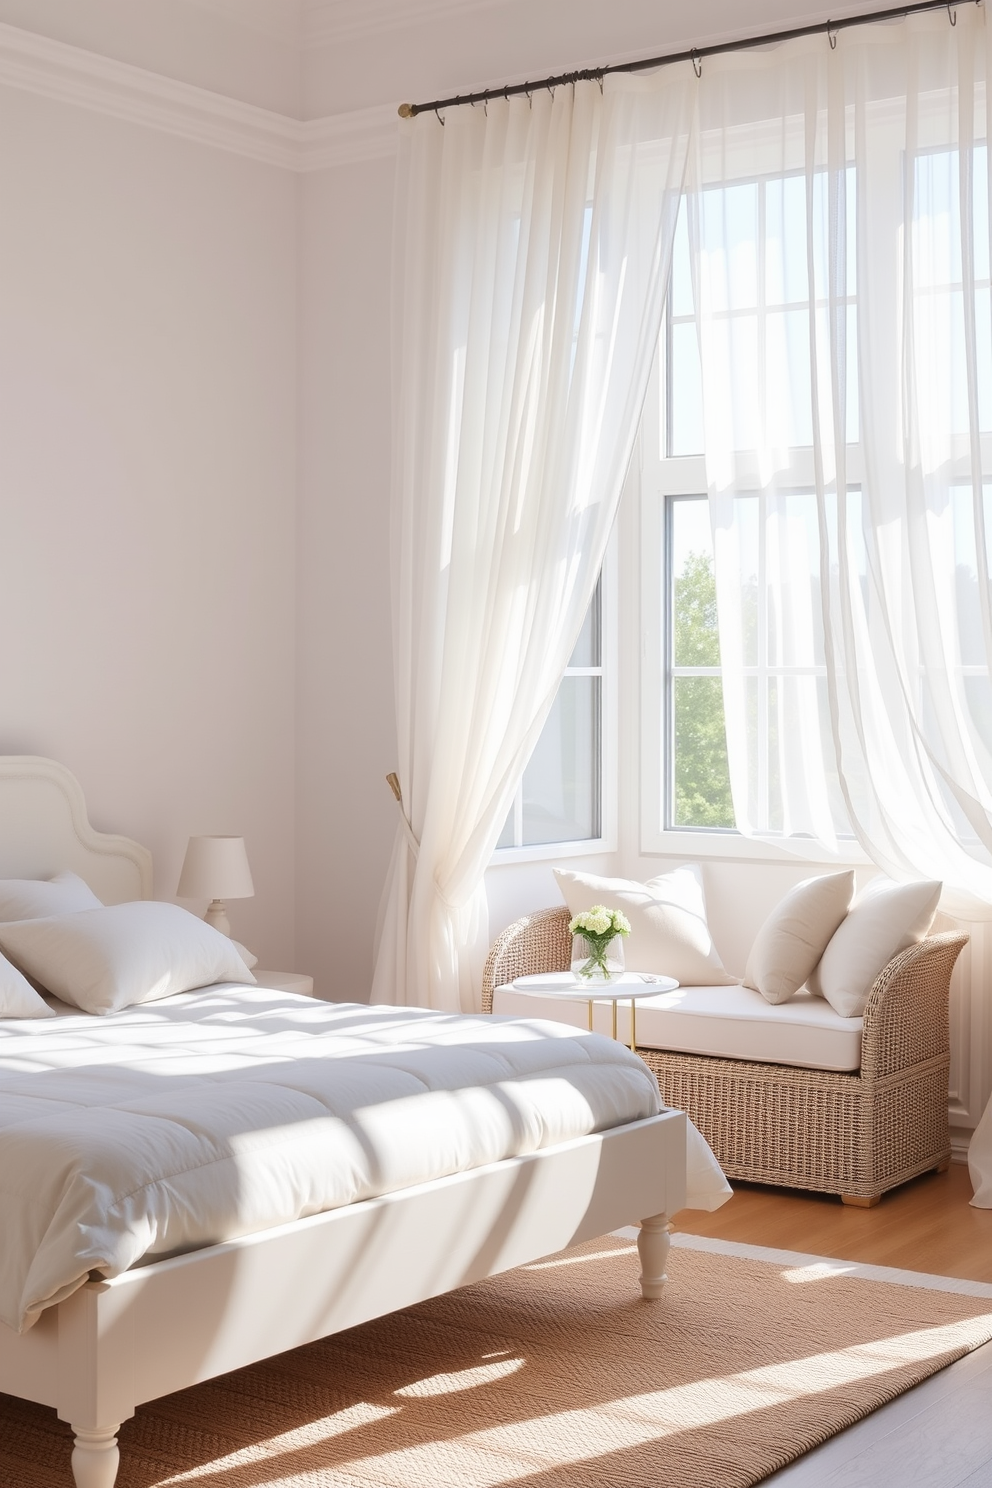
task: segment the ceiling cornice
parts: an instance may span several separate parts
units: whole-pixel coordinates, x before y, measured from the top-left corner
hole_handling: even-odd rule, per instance
[[[351,160],[382,158],[395,152],[398,127],[395,108],[388,105],[306,122],[246,103],[0,23],[0,84],[129,122],[295,172],[321,170]]]

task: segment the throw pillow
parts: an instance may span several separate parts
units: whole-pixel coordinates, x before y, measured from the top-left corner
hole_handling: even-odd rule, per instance
[[[64,871],[47,880],[15,879],[0,880],[0,922],[34,919],[103,907],[101,902],[80,877],[70,871]]]
[[[858,1017],[863,1015],[870,990],[877,976],[894,956],[926,937],[936,913],[942,885],[939,881],[921,881],[902,884],[880,877],[871,881],[859,896],[827,946],[819,964],[807,983],[810,991],[825,998],[840,1016]]]
[[[674,977],[683,985],[731,985],[739,980],[728,974],[714,945],[707,923],[701,870],[697,864],[686,864],[643,883],[555,869],[555,875],[571,916],[590,909],[597,904],[623,912],[631,924],[631,932],[624,942],[625,966],[632,971],[660,973]]]
[[[254,979],[229,938],[184,909],[166,902],[140,901],[59,916],[0,925],[0,948],[28,975],[59,998],[89,1013],[105,1014],[225,980],[253,985]]]
[[[54,1018],[55,1013],[31,986],[25,977],[4,957],[0,955],[0,1019]]]
[[[759,930],[747,962],[743,985],[759,992],[772,1005],[784,1003],[805,983],[819,961],[829,941],[848,912],[854,890],[854,871],[849,870],[806,880],[794,887],[771,912]]]

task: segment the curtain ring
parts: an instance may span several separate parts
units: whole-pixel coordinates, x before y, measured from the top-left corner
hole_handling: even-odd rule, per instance
[[[445,124],[445,119],[441,115],[438,109],[434,110],[437,120],[443,128]]]
[[[956,12],[949,0],[948,1],[947,8],[949,20],[951,27],[956,26]]]
[[[692,63],[697,79],[701,78],[701,59],[697,53],[693,52],[691,56]]]
[[[835,29],[831,29],[831,24],[828,20],[827,27],[827,35],[831,50],[836,50],[837,42],[837,32]]]

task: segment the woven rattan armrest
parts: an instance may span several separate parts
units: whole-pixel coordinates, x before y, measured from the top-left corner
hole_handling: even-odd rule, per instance
[[[863,1025],[861,1075],[864,1080],[879,1079],[932,1060],[946,1059],[949,1054],[948,988],[954,965],[969,937],[963,934],[947,933],[932,936],[898,954],[885,966],[873,985],[866,1006]]]
[[[489,953],[484,970],[482,989],[482,1011],[491,1014],[494,989],[526,975],[568,970],[571,957],[570,914],[566,906],[551,906],[534,912],[509,925],[496,939]]]

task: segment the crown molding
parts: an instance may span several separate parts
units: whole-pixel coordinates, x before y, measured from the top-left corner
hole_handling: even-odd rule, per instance
[[[386,157],[395,152],[398,129],[395,108],[386,105],[306,122],[227,97],[0,23],[0,83],[29,93],[150,128],[197,143],[218,148],[272,166],[296,172],[316,171],[351,161]]]
[[[399,124],[396,107],[388,104],[305,122],[298,126],[301,132],[295,170],[308,173],[351,163],[391,157],[396,153],[399,135]]]
[[[304,49],[328,46],[346,38],[375,33],[386,28],[405,27],[429,21],[464,16],[506,4],[509,0],[358,0],[304,0],[301,22],[301,43]]]

